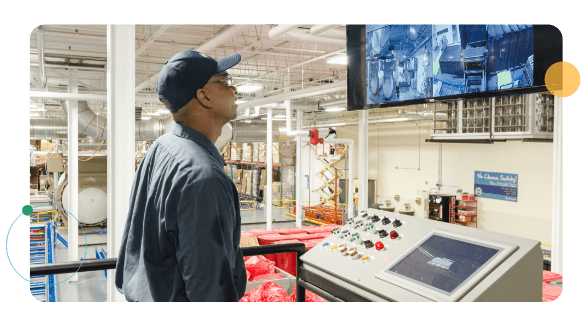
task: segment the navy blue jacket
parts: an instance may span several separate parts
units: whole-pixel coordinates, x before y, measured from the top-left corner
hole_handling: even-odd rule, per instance
[[[235,184],[225,173],[223,168],[224,162],[214,144],[204,135],[188,127],[175,123],[171,132],[159,137],[149,150],[137,170],[130,199],[130,207],[119,252],[115,277],[116,288],[130,301],[237,301],[244,295],[247,279],[242,253],[239,246],[241,225],[238,193]]]

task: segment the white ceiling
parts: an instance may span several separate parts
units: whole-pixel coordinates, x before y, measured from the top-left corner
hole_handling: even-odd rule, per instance
[[[209,56],[218,59],[236,52],[242,54],[242,61],[228,72],[241,84],[253,82],[262,84],[262,90],[252,94],[239,93],[243,101],[275,96],[282,93],[325,85],[337,82],[345,82],[347,74],[345,65],[327,63],[328,59],[345,52],[344,40],[345,26],[339,25],[316,37],[310,34],[311,25],[299,25],[283,36],[272,39],[268,33],[278,25],[135,25],[135,50],[140,52],[136,59],[136,86],[140,84],[159,72],[164,62],[178,52],[186,50],[196,50],[213,38],[235,27],[243,27],[221,44],[205,52]],[[42,37],[46,86],[42,88],[38,57],[39,49],[36,30],[30,34],[30,89],[36,91],[67,92],[68,65],[79,66],[79,93],[106,94],[107,38],[107,25],[43,25]],[[311,111],[316,107],[318,100],[322,99],[321,104],[345,98],[345,91],[332,93],[326,93],[293,101],[293,107],[302,107]],[[47,109],[37,118],[66,118],[58,101],[33,99],[36,105]],[[164,108],[162,104],[136,103],[145,113]],[[98,114],[105,115],[106,103],[92,100],[90,107]],[[151,83],[136,95],[156,95],[156,84]],[[319,119],[339,117],[344,113],[319,113]],[[309,36],[315,40],[303,41],[292,39],[298,34]]]

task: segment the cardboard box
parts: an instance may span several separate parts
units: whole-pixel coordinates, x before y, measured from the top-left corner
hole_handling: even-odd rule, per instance
[[[251,143],[244,143],[242,147],[242,161],[251,162],[252,162],[252,147]]]
[[[236,187],[238,191],[238,193],[241,193],[242,186],[241,183],[236,183]]]
[[[235,178],[234,176],[236,184],[241,184],[242,182],[243,170],[241,169],[236,169]]]
[[[275,182],[280,182],[279,175],[279,171],[277,170],[272,170],[272,181]]]
[[[231,161],[238,161],[242,160],[242,155],[241,157],[242,151],[243,143],[239,142],[232,142],[231,147]]]
[[[258,157],[260,148],[259,144],[261,143],[252,143],[252,162],[258,162]]]
[[[242,178],[242,183],[243,193],[250,195],[252,195],[252,189],[253,183],[252,179],[253,171],[251,170],[244,170],[244,175]]]
[[[240,247],[246,247],[255,246],[259,246],[257,236],[254,236],[250,237],[241,237],[240,242]]]
[[[266,143],[258,143],[260,144],[259,147],[258,162],[263,163],[267,162],[266,161]]]
[[[266,183],[266,171],[267,170],[263,169],[261,171],[260,183],[259,186],[260,184],[260,189],[264,188],[263,187]]]
[[[279,164],[280,162],[280,156],[279,147],[279,143],[273,143],[272,151],[273,159],[273,164]]]

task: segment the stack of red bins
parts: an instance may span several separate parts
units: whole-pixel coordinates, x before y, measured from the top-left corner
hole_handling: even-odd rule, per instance
[[[296,238],[292,235],[285,235],[279,234],[275,231],[270,231],[273,233],[269,234],[265,233],[263,234],[259,234],[258,236],[258,240],[260,245],[265,245],[276,244],[274,243],[278,241],[291,240],[295,240]],[[276,266],[280,268],[278,265],[278,260],[277,258],[278,254],[269,254],[265,255],[266,258],[273,261],[277,263],[277,265]]]
[[[557,299],[560,295],[562,291],[562,288],[557,286],[550,285],[546,284],[554,280],[558,281],[562,280],[562,275],[560,274],[544,270],[543,271],[543,287],[542,302],[551,302]]]
[[[339,227],[338,225],[324,225],[326,226],[312,227],[304,227],[292,229],[279,229],[274,231],[292,236],[297,240],[305,244],[307,252],[311,249],[325,238],[329,236],[334,228]],[[296,253],[284,253],[277,256],[276,266],[296,277]]]

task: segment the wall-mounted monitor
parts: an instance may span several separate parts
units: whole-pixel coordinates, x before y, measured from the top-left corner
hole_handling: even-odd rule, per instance
[[[354,110],[398,106],[464,98],[475,98],[546,91],[544,76],[551,65],[562,60],[562,37],[559,30],[550,25],[528,25],[524,24],[506,25],[466,25],[447,24],[443,25],[347,25],[348,80],[348,110]]]

